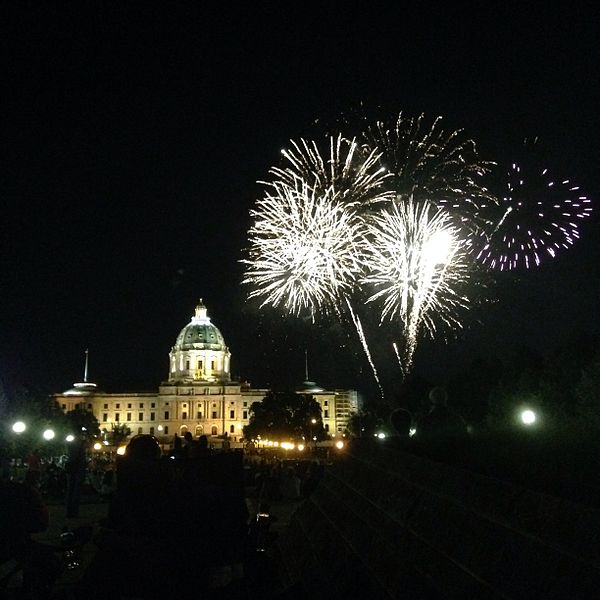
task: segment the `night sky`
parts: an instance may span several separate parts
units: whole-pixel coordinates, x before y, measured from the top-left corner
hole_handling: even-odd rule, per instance
[[[578,330],[598,333],[600,238],[598,227],[600,188],[600,56],[597,34],[600,14],[594,2],[544,9],[518,3],[451,5],[433,11],[420,3],[391,2],[379,9],[371,2],[351,9],[349,3],[252,3],[245,10],[213,3],[88,3],[72,11],[23,1],[3,10],[0,41],[3,59],[0,272],[0,380],[61,392],[82,377],[84,350],[90,349],[90,375],[105,391],[152,390],[167,375],[169,350],[202,296],[214,323],[221,329],[232,352],[232,374],[256,385],[296,383],[304,378],[304,348],[308,348],[312,378],[327,386],[368,388],[369,369],[344,328],[332,321],[316,325],[263,312],[246,303],[239,261],[247,244],[250,208],[262,192],[259,184],[290,138],[317,135],[318,128],[356,110],[443,116],[449,128],[463,127],[477,142],[482,157],[505,162],[526,136],[540,136],[552,165],[577,182],[595,201],[596,214],[584,224],[579,243],[535,271],[497,277],[486,304],[467,316],[465,330],[447,342],[424,343],[416,353],[416,371],[438,379],[480,355],[501,354],[520,342],[544,351]]]

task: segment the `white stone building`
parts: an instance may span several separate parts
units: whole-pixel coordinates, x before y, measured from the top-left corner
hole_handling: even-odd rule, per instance
[[[92,411],[102,430],[110,431],[114,423],[126,423],[133,435],[141,433],[154,435],[164,444],[171,443],[175,433],[182,435],[188,430],[196,437],[203,434],[215,438],[227,434],[231,442],[240,442],[243,427],[249,423],[252,402],[261,401],[269,390],[252,388],[249,384],[232,381],[230,374],[231,354],[220,331],[211,321],[201,299],[190,321],[180,332],[169,354],[169,379],[159,385],[158,393],[104,393],[87,380],[87,357],[84,380],[65,392],[53,396],[64,411],[68,411],[80,406]],[[311,382],[306,382],[296,391],[310,394],[320,403],[324,428],[333,437],[342,433],[346,428],[350,415],[358,409],[357,393],[353,390],[324,390]]]

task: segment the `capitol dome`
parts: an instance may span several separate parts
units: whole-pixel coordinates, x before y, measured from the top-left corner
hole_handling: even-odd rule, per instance
[[[169,355],[170,359],[170,365],[169,382],[198,382],[229,381],[230,354],[221,331],[213,324],[207,314],[207,310],[201,299],[189,324],[181,330]]]

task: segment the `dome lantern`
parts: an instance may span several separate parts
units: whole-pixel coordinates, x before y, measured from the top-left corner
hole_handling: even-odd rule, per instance
[[[186,383],[226,381],[230,381],[230,353],[220,330],[212,323],[202,299],[200,299],[189,324],[181,330],[169,355],[170,361],[169,382],[179,382]]]

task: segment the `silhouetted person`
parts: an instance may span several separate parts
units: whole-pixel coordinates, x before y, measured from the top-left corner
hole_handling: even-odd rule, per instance
[[[41,463],[40,450],[36,448],[29,455],[26,460],[27,464],[27,470],[25,476],[25,482],[32,486],[39,489],[41,477]]]
[[[77,518],[79,515],[79,505],[82,487],[85,479],[86,469],[86,462],[85,439],[79,434],[73,442],[69,443],[65,470],[67,478],[66,514],[67,518]]]
[[[181,458],[183,455],[182,439],[179,437],[177,433],[175,433],[174,436],[173,441],[173,445],[172,456],[176,458]]]
[[[456,440],[466,438],[468,433],[466,424],[462,417],[448,408],[446,390],[442,387],[434,387],[429,394],[429,399],[431,403],[431,410],[419,420],[417,428],[417,440],[435,440],[452,439]]]
[[[410,431],[412,424],[412,417],[410,412],[402,408],[398,408],[391,413],[390,418],[390,422],[397,436],[404,438],[408,438],[410,435]]]
[[[208,442],[208,439],[206,435],[201,435],[198,440],[197,444],[198,456],[207,456],[210,454],[210,450]]]
[[[13,481],[1,481],[0,489],[0,563],[12,559],[17,561],[23,569],[23,577],[25,598],[49,598],[51,588],[59,572],[60,562],[50,547],[31,539],[31,534],[45,531],[48,527],[49,521],[48,511],[37,489],[25,483]]]
[[[184,435],[184,440],[183,453],[185,457],[190,458],[196,458],[198,455],[198,447],[197,443],[193,438],[192,432],[186,431]]]

